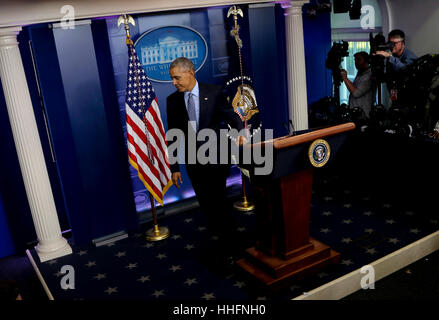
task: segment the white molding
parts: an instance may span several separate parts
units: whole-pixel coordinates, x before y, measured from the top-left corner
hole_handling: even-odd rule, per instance
[[[331,31],[331,40],[334,41],[342,41],[340,40],[349,41],[364,41],[369,42],[369,34],[371,31],[373,35],[375,35],[382,31],[382,27],[376,27],[375,29],[371,30],[372,29],[350,28],[333,28]]]
[[[377,0],[378,3],[381,11],[382,27],[383,35],[387,36],[391,29],[390,28],[393,23],[391,15],[391,10],[390,5],[388,0]]]
[[[370,29],[354,28],[332,28],[331,31],[333,33],[341,34],[346,33],[360,33],[365,34],[363,33],[369,34],[370,32],[375,33],[382,31],[382,27],[375,27],[374,29]]]
[[[438,250],[439,250],[439,231],[435,232],[388,255],[373,262],[369,265],[373,267],[375,272],[375,288],[380,285],[377,281],[409,265]],[[305,294],[301,295],[291,300],[336,300],[341,299],[361,289],[361,280],[365,275],[360,268],[348,274],[323,285]]]
[[[110,244],[120,240],[128,238],[128,234],[124,231],[120,231],[100,238],[94,239],[93,238],[92,243],[97,247]]]
[[[87,0],[72,0],[67,2],[64,0],[40,1],[30,0],[2,0],[0,3],[0,27],[17,26],[61,21],[65,13],[61,13],[61,8],[66,5],[70,5],[74,8],[75,20],[86,19],[97,17],[116,16],[123,14],[132,14],[154,12],[159,12],[175,10],[202,8],[218,6],[225,6],[254,3],[259,3],[276,2],[267,0],[159,0],[95,0],[91,1]]]
[[[85,20],[75,20],[74,22],[74,26],[87,25],[91,25],[91,22],[93,22],[89,19]],[[63,23],[55,23],[50,26],[54,29],[63,28],[65,27],[61,24]]]
[[[273,2],[269,3],[265,3],[255,4],[251,4],[250,3],[249,8],[255,9],[253,8],[262,8],[271,7],[275,6],[275,3]]]
[[[19,34],[21,32],[22,28],[21,26],[13,26],[15,27],[0,28],[0,36],[10,35],[11,36],[15,36]]]

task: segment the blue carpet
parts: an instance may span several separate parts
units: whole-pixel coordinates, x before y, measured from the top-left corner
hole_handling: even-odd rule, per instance
[[[237,301],[252,300],[283,301],[291,299],[355,270],[438,230],[438,220],[420,209],[406,206],[403,201],[353,185],[349,179],[343,178],[329,170],[321,170],[315,174],[311,211],[310,236],[328,245],[341,254],[341,263],[328,267],[316,274],[296,281],[289,287],[275,294],[268,294],[261,290],[238,271],[232,271],[228,274],[221,274],[203,262],[202,256],[211,240],[207,234],[204,216],[198,209],[160,218],[159,225],[168,227],[171,235],[168,239],[157,242],[147,242],[144,238],[144,231],[151,228],[151,224],[142,225],[141,230],[127,238],[102,247],[72,245],[73,254],[43,263],[39,260],[34,249],[31,253],[55,300],[137,300],[160,301],[212,301],[233,300]],[[251,247],[256,239],[254,213],[235,213],[240,239],[240,247]],[[63,265],[72,265],[75,272],[75,289],[62,290],[60,282],[63,276],[60,272]]]

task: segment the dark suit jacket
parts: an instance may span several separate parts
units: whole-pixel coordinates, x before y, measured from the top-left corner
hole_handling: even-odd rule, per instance
[[[239,131],[243,128],[243,124],[239,117],[234,111],[232,106],[228,104],[220,86],[209,84],[205,84],[198,82],[199,88],[199,120],[198,131],[208,127],[218,133],[223,121]],[[176,91],[167,97],[167,118],[168,130],[175,128],[181,129],[186,138],[188,135],[188,124],[189,118],[184,99],[184,93]],[[171,172],[180,172],[178,163],[171,165]],[[185,139],[186,149],[187,150],[187,139]],[[187,164],[187,151],[185,158]],[[217,134],[219,144],[219,133],[218,136]],[[196,146],[198,150],[199,145]]]

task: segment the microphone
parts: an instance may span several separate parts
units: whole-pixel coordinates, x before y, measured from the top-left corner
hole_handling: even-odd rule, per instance
[[[282,122],[282,124],[287,131],[289,135],[290,131],[290,130],[287,124],[285,123],[287,122]]]
[[[292,131],[292,135],[295,135],[295,129],[293,124],[291,120],[289,120],[290,126],[291,124]]]

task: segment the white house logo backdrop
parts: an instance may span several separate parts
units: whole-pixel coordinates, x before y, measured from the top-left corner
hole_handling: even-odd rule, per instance
[[[149,30],[139,37],[139,39],[134,43],[136,51],[139,55],[140,61],[146,72],[150,80],[161,82],[171,82],[169,74],[169,67],[172,61],[178,57],[185,57],[191,60],[194,64],[196,72],[203,66],[207,58],[208,53],[208,49],[206,41],[200,33],[188,27],[182,26],[164,26]]]

